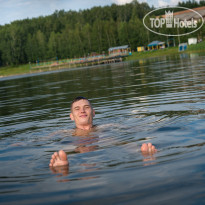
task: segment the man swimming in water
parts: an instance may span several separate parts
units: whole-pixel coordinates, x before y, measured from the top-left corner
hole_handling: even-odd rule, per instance
[[[76,128],[76,132],[79,131],[92,131],[96,128],[95,127],[93,124],[93,118],[95,115],[95,111],[92,106],[89,100],[84,97],[76,97],[71,104],[71,109],[70,118],[75,122]],[[56,152],[52,155],[49,166],[51,167],[64,166],[69,164],[66,153],[62,150],[58,151],[60,152]],[[141,149],[142,153],[147,154],[153,154],[157,151],[155,147],[150,143],[146,144],[145,142],[141,147]]]

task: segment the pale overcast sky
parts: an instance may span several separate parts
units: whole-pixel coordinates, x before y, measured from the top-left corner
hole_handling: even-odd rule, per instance
[[[66,11],[70,10],[74,10],[78,11],[79,9],[83,10],[84,9],[91,8],[95,6],[101,6],[110,5],[113,3],[118,4],[122,4],[129,3],[133,0],[0,0],[0,25],[2,25],[10,23],[15,20],[19,20],[23,19],[36,17],[41,16],[46,16],[52,14],[56,10],[60,10],[64,9]],[[168,5],[177,5],[177,4],[179,0],[138,0],[138,2],[147,2],[150,6],[154,5],[154,7],[160,7]]]

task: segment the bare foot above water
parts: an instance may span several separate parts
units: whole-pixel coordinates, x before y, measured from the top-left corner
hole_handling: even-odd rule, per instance
[[[144,157],[145,156],[152,155],[156,153],[157,151],[157,150],[154,145],[151,144],[153,143],[144,143],[143,145],[142,143],[141,150],[141,151]]]
[[[60,152],[56,152],[52,155],[49,166],[51,167],[64,166],[69,164],[69,162],[68,162],[66,153],[62,150],[58,151]]]

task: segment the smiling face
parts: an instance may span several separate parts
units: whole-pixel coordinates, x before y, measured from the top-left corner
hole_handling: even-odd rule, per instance
[[[77,101],[72,104],[71,112],[70,116],[71,120],[75,121],[76,127],[82,129],[86,130],[91,128],[93,125],[93,117],[95,116],[95,112],[88,100],[84,99],[80,99],[82,100]]]

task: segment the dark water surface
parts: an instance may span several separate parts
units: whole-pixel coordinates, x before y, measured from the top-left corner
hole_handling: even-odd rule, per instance
[[[158,58],[142,61],[127,62],[116,64],[60,71],[0,79],[0,204],[121,204],[205,204],[205,198],[205,61],[205,56],[181,55],[182,56]],[[79,95],[87,97],[91,100],[96,111],[96,116],[94,121],[98,126],[97,130],[85,136],[76,137],[72,135],[74,124],[69,118],[69,112],[70,100]],[[70,167],[51,170],[48,166],[52,153],[61,149],[67,151]],[[141,143],[150,142],[158,147],[159,152],[152,156],[143,156],[140,151]],[[75,150],[79,146],[83,146],[91,150],[80,154]]]

